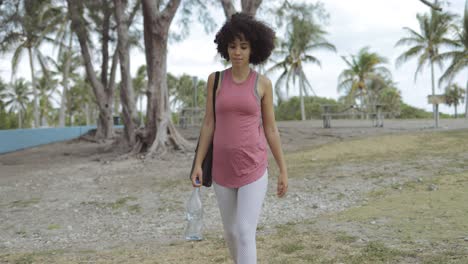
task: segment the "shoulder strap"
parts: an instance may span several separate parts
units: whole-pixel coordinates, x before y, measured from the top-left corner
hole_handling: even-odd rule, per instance
[[[216,115],[215,106],[216,92],[218,87],[218,83],[220,72],[218,71],[216,71],[215,75],[215,79],[213,89],[213,108],[214,120],[216,123]]]

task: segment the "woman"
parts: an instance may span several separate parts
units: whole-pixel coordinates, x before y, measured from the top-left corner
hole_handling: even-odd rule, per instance
[[[194,187],[200,187],[202,183],[202,170],[201,165],[212,138],[213,140],[213,164],[212,171],[214,188],[223,223],[225,239],[234,262],[238,264],[249,264],[256,263],[256,228],[267,187],[268,179],[266,142],[269,146],[280,170],[277,188],[277,196],[282,197],[286,194],[288,186],[288,176],[274,115],[272,83],[269,79],[250,68],[250,63],[255,65],[265,62],[273,50],[275,34],[271,28],[244,13],[236,13],[227,21],[216,35],[215,42],[222,57],[231,62],[232,67],[222,72],[216,93],[213,95],[214,73],[209,76],[207,86],[206,112],[201,130],[200,142],[191,179]],[[216,96],[216,104],[214,110],[212,104],[212,96]],[[213,116],[216,112],[216,123]]]

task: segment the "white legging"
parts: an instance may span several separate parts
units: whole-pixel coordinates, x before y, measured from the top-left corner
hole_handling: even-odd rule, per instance
[[[239,188],[227,188],[214,183],[213,184],[219,206],[224,229],[224,237],[227,243],[230,253],[236,264],[257,264],[256,243],[256,228],[267,189],[268,179],[268,171],[262,177],[254,182]]]

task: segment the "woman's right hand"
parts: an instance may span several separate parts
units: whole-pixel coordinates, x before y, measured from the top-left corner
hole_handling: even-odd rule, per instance
[[[202,183],[203,179],[202,176],[203,172],[201,167],[195,167],[192,173],[191,178],[193,187],[201,187],[203,182]]]

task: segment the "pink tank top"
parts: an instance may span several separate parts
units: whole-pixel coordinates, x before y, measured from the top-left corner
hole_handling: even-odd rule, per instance
[[[260,178],[264,174],[268,164],[266,142],[263,129],[260,100],[256,87],[258,80],[258,75],[255,71],[251,69],[249,75],[245,81],[241,83],[234,83],[232,76],[231,68],[223,71],[215,106],[216,116],[216,121],[214,134],[213,165],[212,169],[213,173],[213,180],[215,183],[228,188],[237,188],[253,182]]]

